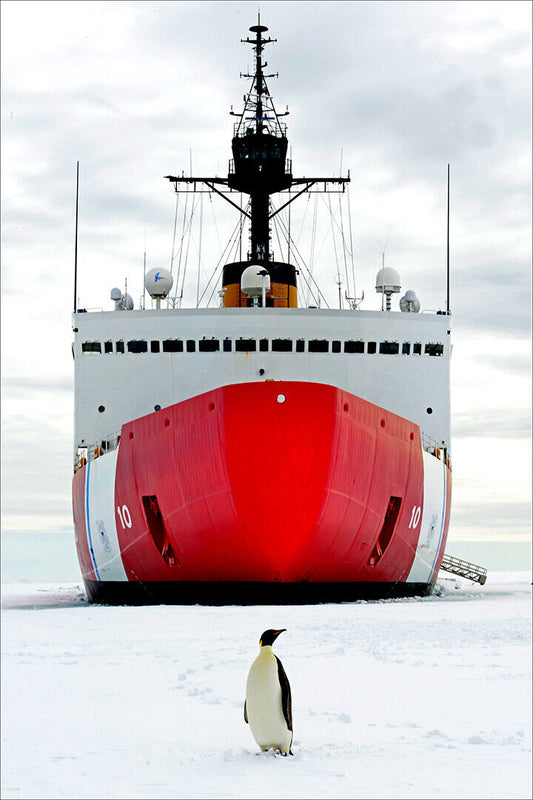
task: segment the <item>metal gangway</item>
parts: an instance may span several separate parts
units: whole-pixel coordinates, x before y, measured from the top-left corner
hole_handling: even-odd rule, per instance
[[[444,554],[440,569],[478,583],[484,586],[487,576],[487,570],[484,568],[469,562]]]

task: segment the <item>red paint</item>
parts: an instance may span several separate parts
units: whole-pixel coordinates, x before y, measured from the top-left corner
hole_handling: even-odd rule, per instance
[[[417,534],[408,528],[413,506],[423,506],[423,460],[418,426],[344,391],[324,384],[269,381],[225,386],[123,425],[116,472],[115,507],[126,505],[131,515],[131,528],[124,528],[117,513],[116,523],[125,569],[130,580],[153,581],[406,581],[416,550]],[[150,535],[141,496],[155,494],[177,563],[166,563]],[[403,498],[393,535],[382,558],[373,566],[367,564],[381,529],[391,495]],[[276,400],[283,393],[286,402]]]

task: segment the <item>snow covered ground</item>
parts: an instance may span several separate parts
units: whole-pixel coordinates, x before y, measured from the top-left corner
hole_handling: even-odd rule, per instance
[[[423,599],[291,607],[109,607],[88,605],[79,584],[4,584],[2,590],[2,798],[340,798],[531,798],[531,572],[490,573],[485,587],[443,576],[441,595]],[[292,686],[294,726],[293,758],[260,753],[242,716],[247,671],[257,653],[260,633],[271,626],[287,628],[273,647],[284,664]]]

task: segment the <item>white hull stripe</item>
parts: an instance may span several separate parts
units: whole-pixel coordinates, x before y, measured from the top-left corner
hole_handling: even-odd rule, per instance
[[[111,581],[128,580],[123,564],[116,526],[114,495],[116,466],[118,449],[109,453],[102,455],[87,465],[87,478],[85,488],[85,496],[87,539],[89,550],[97,580],[102,581]]]
[[[423,508],[415,557],[406,582],[428,583],[433,574],[444,534],[446,513],[446,484],[447,480],[445,463],[426,452],[423,452],[424,474],[424,493]]]
[[[443,502],[441,516],[441,523],[439,537],[436,551],[432,566],[427,580],[429,581],[433,573],[440,549],[444,527],[445,518],[446,512],[446,468],[443,463],[443,477],[444,481],[443,488]]]
[[[101,580],[96,562],[92,540],[90,520],[89,503],[90,469],[91,465],[91,461],[88,461],[86,471],[85,500],[86,522],[89,550],[97,579],[99,581]]]

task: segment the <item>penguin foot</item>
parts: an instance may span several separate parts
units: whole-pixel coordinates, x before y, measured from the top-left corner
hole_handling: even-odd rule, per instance
[[[288,755],[293,755],[292,749],[287,752],[282,751],[278,748],[270,747],[261,747],[261,752],[255,754],[258,755],[268,754],[274,757],[285,757]]]

